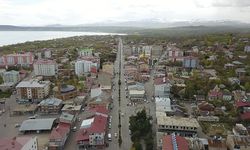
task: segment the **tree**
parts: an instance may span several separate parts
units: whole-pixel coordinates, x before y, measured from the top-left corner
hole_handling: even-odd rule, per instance
[[[0,78],[0,84],[3,84],[3,79],[1,75]]]

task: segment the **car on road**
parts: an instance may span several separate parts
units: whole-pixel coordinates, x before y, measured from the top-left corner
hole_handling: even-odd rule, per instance
[[[112,137],[110,132],[108,135],[108,140],[111,141],[112,141]]]
[[[20,124],[15,124],[15,128],[16,128],[20,127]]]
[[[115,133],[114,134],[115,138],[117,138],[117,135],[119,134]]]
[[[75,125],[72,129],[73,132],[76,132],[77,131],[77,127]]]

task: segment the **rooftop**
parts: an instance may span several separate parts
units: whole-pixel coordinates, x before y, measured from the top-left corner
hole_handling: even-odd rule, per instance
[[[174,135],[167,135],[163,137],[162,140],[163,144],[162,146],[162,150],[186,150],[190,149],[188,147],[188,141],[184,138],[180,136]]]
[[[56,118],[48,118],[46,119],[31,119],[23,121],[20,128],[19,127],[19,131],[30,131],[45,130],[51,130],[52,127]]]
[[[62,104],[62,100],[61,100],[57,98],[47,98],[49,99],[42,100],[39,104],[39,106],[60,106],[58,105]]]
[[[158,111],[171,112],[172,110],[171,106],[171,102],[170,98],[156,97],[155,99],[156,107],[156,111]]]
[[[34,80],[24,81],[20,82],[16,87],[17,88],[42,88],[50,84],[50,81],[41,81],[33,79]]]
[[[157,119],[157,124],[160,125],[178,126],[193,127],[199,128],[198,127],[200,126],[198,122],[195,118],[191,118],[177,117],[169,117],[164,114],[157,113],[156,115]]]
[[[55,65],[56,63],[56,61],[54,60],[40,59],[36,61],[35,60],[34,64],[49,64],[47,65],[51,64],[49,65]]]
[[[168,79],[165,77],[159,77],[161,78],[156,78],[154,79],[154,83],[155,85],[159,85],[168,83]]]
[[[69,134],[70,130],[70,125],[65,123],[59,123],[57,127],[55,129],[54,127],[50,135],[49,139],[61,139],[65,137],[68,132]]]
[[[92,122],[91,121],[91,126],[87,128],[84,128],[80,129],[80,130],[76,136],[76,141],[80,141],[87,140],[89,139],[89,135],[93,133],[104,133],[106,129],[107,121],[107,117],[105,117],[101,115],[95,115]]]
[[[0,149],[3,150],[21,150],[26,143],[32,139],[32,137],[24,136],[26,137],[15,137],[11,139],[12,138],[4,138],[0,139]]]

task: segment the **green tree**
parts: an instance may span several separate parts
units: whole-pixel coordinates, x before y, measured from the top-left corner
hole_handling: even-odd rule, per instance
[[[3,79],[1,75],[0,78],[0,84],[3,84]]]

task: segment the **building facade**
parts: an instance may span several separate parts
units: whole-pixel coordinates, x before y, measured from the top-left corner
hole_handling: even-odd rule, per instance
[[[50,90],[50,81],[41,81],[34,79],[33,80],[25,81],[20,82],[16,87],[17,93],[19,98],[22,99],[37,100],[41,100],[47,97],[48,97]]]
[[[170,93],[171,85],[168,79],[165,78],[167,77],[162,77],[164,78],[156,78],[154,81],[154,87],[155,91],[154,93],[155,97],[159,96],[160,97],[169,97]]]
[[[58,68],[57,63],[53,60],[45,60],[39,59],[41,60],[38,60],[33,64],[35,75],[50,76],[56,76],[57,74]]]
[[[15,66],[17,65],[30,67],[33,64],[34,58],[33,54],[30,52],[26,53],[20,53],[12,54],[4,55],[0,57],[0,67],[6,67]]]
[[[47,114],[57,114],[59,113],[61,109],[63,104],[62,101],[62,100],[55,98],[49,98],[44,100],[43,100],[39,103],[38,108],[40,113]]]
[[[10,84],[8,83],[14,84],[18,83],[20,80],[20,76],[18,71],[11,70],[13,71],[8,71],[3,73],[2,78],[3,76],[3,80],[5,84]]]
[[[174,133],[180,135],[180,136],[189,137],[193,137],[197,135],[198,129],[200,127],[198,121],[194,118],[175,117],[169,117],[164,113],[158,113],[156,114],[157,120],[157,126],[158,132],[162,132],[165,133],[170,134]]]

